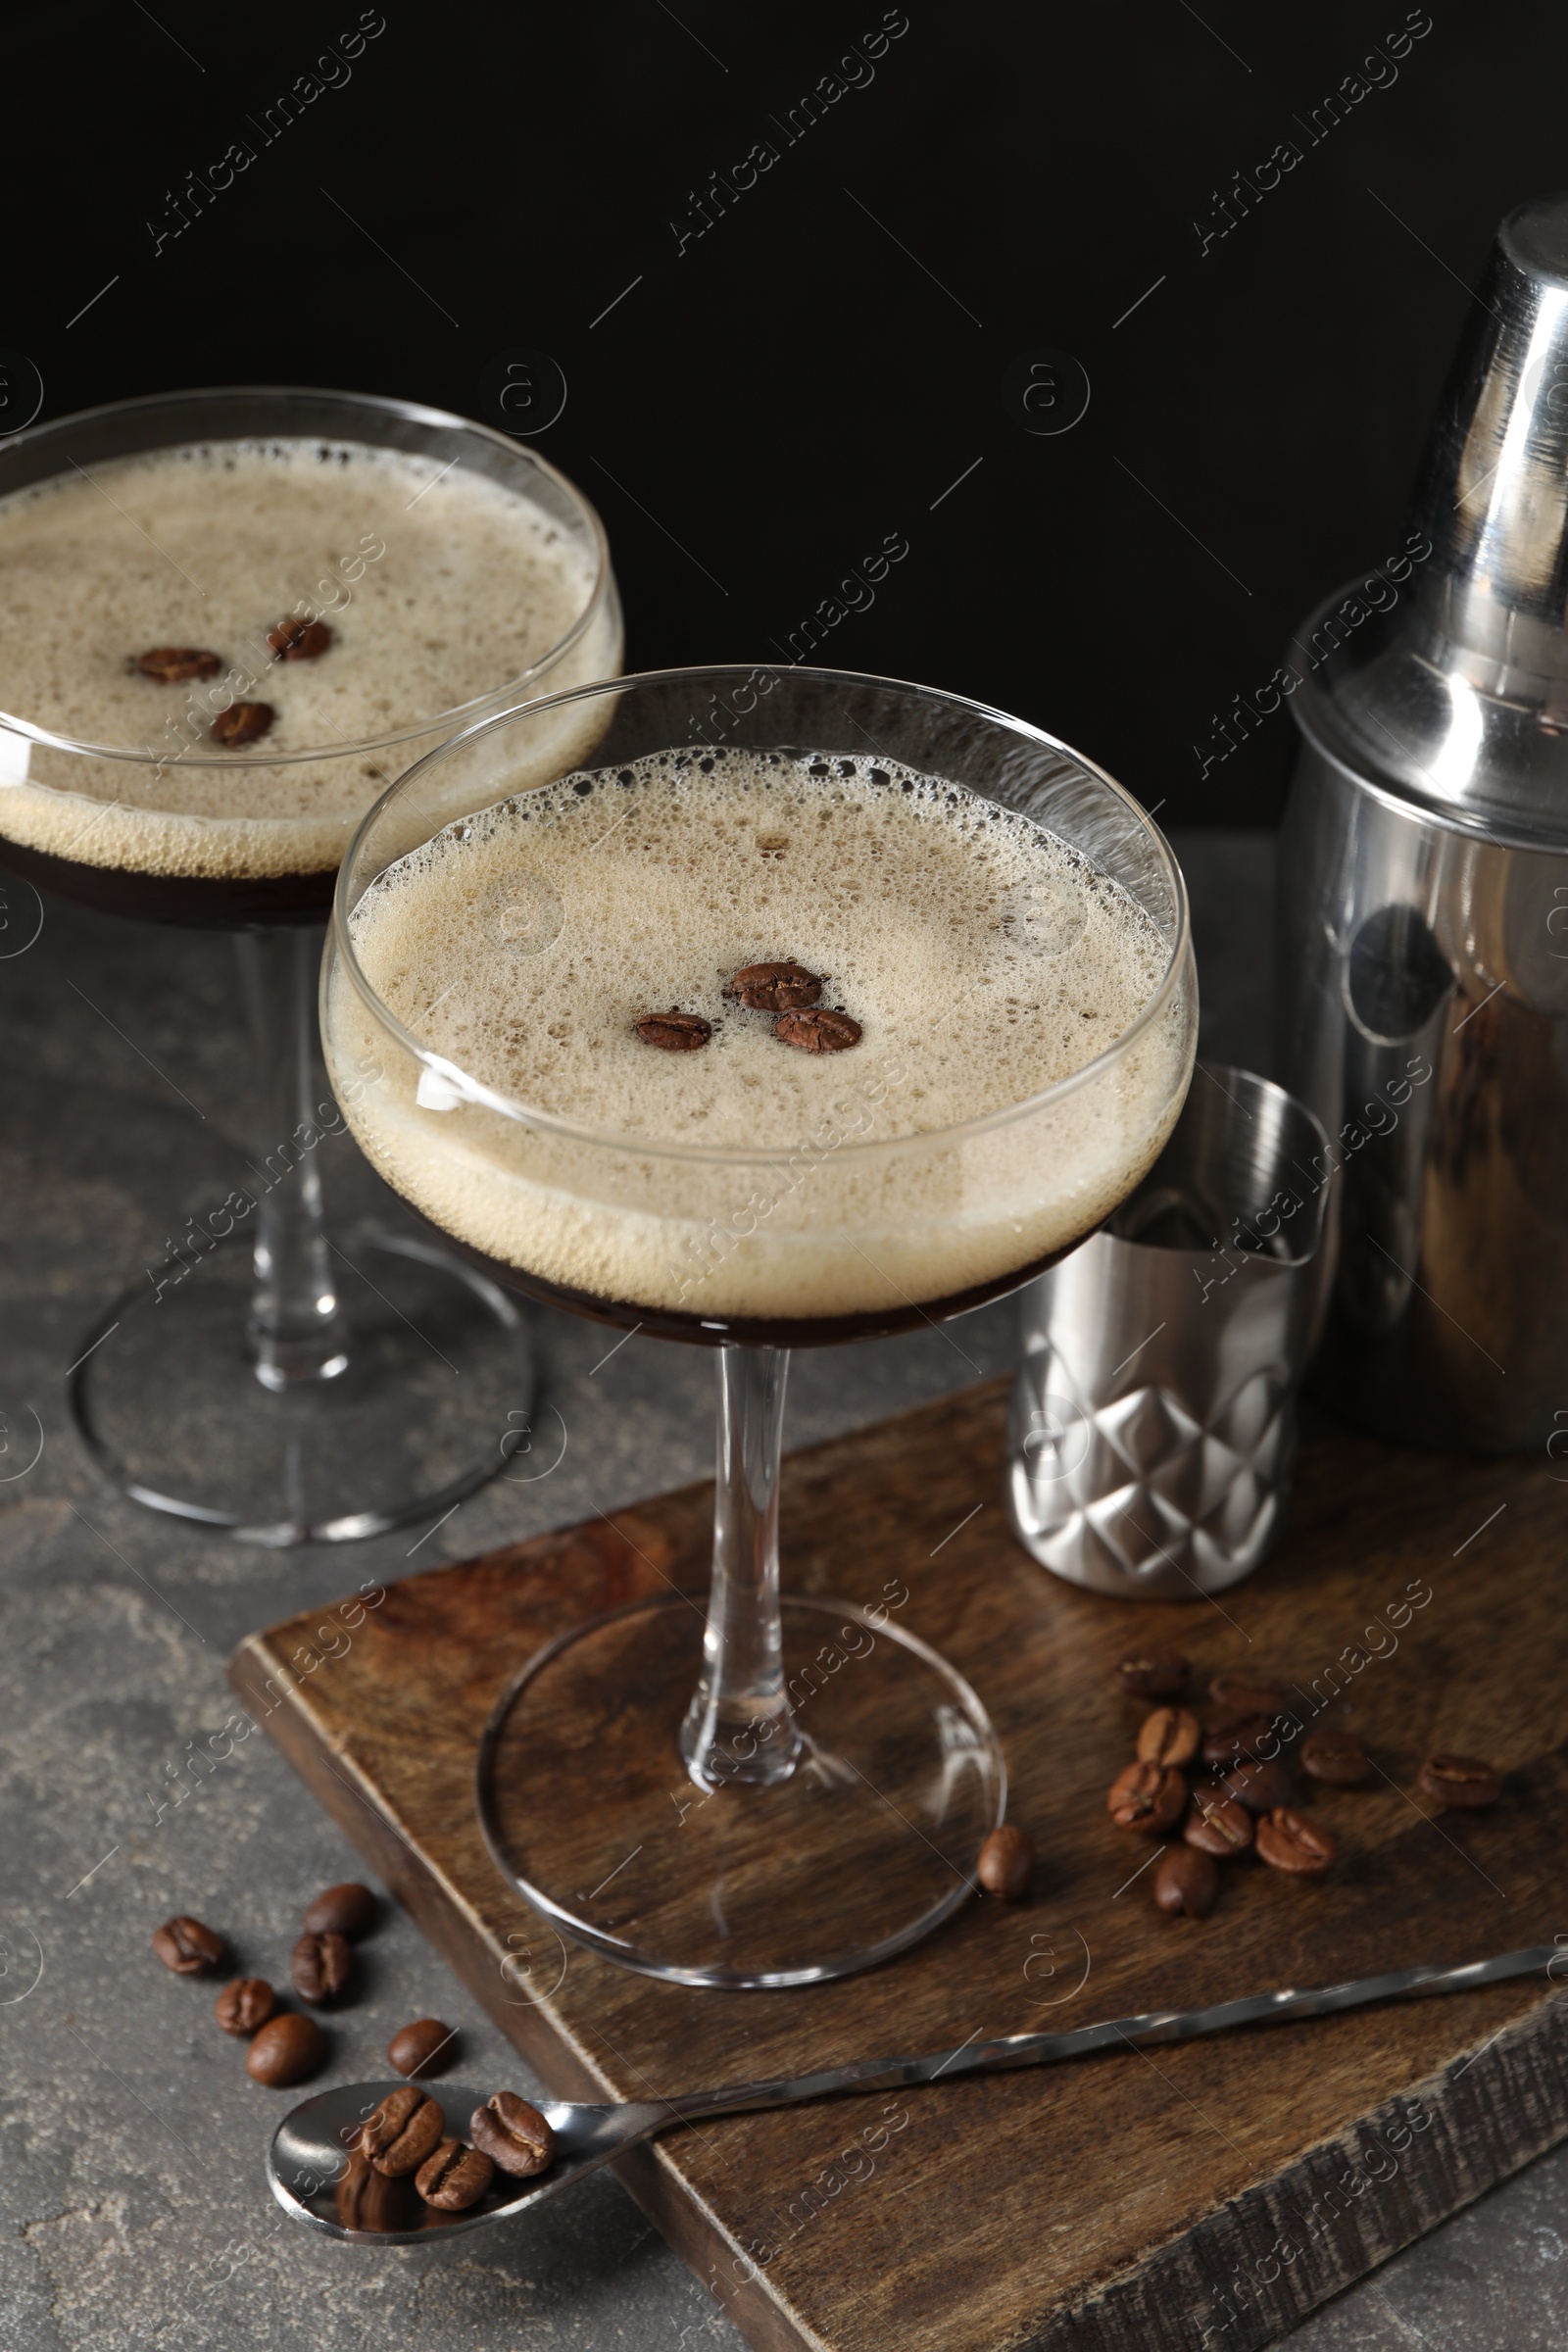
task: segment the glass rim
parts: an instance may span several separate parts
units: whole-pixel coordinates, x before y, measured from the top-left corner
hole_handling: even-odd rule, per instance
[[[1154,1024],[1170,1001],[1190,956],[1190,909],[1184,877],[1166,837],[1138,801],[1103,768],[1050,732],[965,696],[877,674],[797,665],[727,663],[675,667],[602,680],[514,707],[479,721],[432,750],[381,794],[357,828],[336,877],[329,937],[352,984],[376,1022],[434,1077],[458,1088],[463,1099],[563,1141],[651,1157],[718,1164],[769,1166],[804,1147],[801,1138],[766,1147],[690,1145],[649,1137],[594,1130],[534,1105],[523,1104],[476,1081],[457,1064],[422,1045],[380,999],[360,964],[349,927],[348,890],[353,867],[382,813],[401,793],[413,798],[416,779],[481,737],[543,712],[598,697],[697,680],[736,682],[794,677],[919,697],[999,726],[1068,759],[1122,805],[1152,842],[1171,887],[1176,922],[1165,967],[1155,988],[1131,1024],[1087,1063],[1030,1097],[947,1126],[824,1147],[836,1154],[873,1155],[964,1141],[1037,1112],[1087,1084],[1118,1059]]]
[[[211,766],[228,769],[279,767],[308,761],[345,760],[440,732],[444,738],[558,663],[583,636],[612,592],[612,576],[608,534],[596,508],[577,484],[529,445],[472,418],[395,396],[311,386],[248,383],[187,387],[100,404],[29,425],[0,442],[0,454],[104,418],[186,403],[220,400],[340,401],[412,422],[469,433],[514,457],[523,456],[555,484],[587,522],[597,557],[593,586],[576,620],[562,637],[526,667],[465,702],[372,737],[270,755],[216,751],[179,754],[99,744],[67,736],[0,709],[0,728],[44,746],[78,756],[124,760],[147,766]],[[224,435],[210,432],[190,439],[222,440]],[[65,466],[38,481],[66,477]],[[147,448],[183,446],[178,438]]]

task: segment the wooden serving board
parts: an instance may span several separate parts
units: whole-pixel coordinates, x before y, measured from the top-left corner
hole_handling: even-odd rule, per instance
[[[638,2097],[1349,1976],[1415,1961],[1461,1962],[1568,1935],[1568,1611],[1561,1569],[1568,1493],[1548,1465],[1398,1452],[1308,1416],[1288,1533],[1275,1559],[1220,1601],[1131,1606],[1078,1592],[1035,1566],[1010,1536],[1000,1499],[1006,1384],[997,1382],[789,1458],[782,1487],[786,1586],[871,1601],[894,1575],[910,1588],[904,1621],[950,1656],[983,1695],[1007,1749],[1013,1814],[1042,1852],[1030,1903],[977,1901],[927,1942],[877,1972],[800,1991],[729,1992],[669,1987],[561,1942],[497,1877],[475,1824],[472,1776],[479,1733],[499,1689],[542,1642],[585,1616],[652,1591],[705,1585],[711,1490],[705,1485],[391,1586],[379,1606],[307,1615],[245,1641],[230,1666],[234,1687],[480,2001],[558,2095]],[[917,2352],[1256,2346],[1568,2132],[1568,2006],[1543,1978],[1484,1990],[1160,2049],[721,2121],[638,2151],[621,2166],[625,2184],[757,2347]],[[1199,1671],[1270,1668],[1366,1738],[1384,1773],[1368,1790],[1313,1793],[1342,1843],[1337,1871],[1317,1884],[1233,1864],[1209,1920],[1171,1922],[1153,1908],[1144,1844],[1109,1824],[1103,1792],[1130,1750],[1140,1711],[1114,1689],[1113,1660],[1140,1642],[1183,1647]],[[1493,1812],[1429,1819],[1414,1775],[1432,1746],[1483,1754],[1508,1770],[1505,1796]]]

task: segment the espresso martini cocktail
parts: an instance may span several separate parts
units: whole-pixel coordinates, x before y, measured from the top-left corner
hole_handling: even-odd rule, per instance
[[[568,1932],[630,1965],[685,1982],[745,1985],[806,1982],[866,1965],[921,1936],[970,1891],[976,1850],[1004,1801],[1004,1769],[980,1698],[892,1612],[910,1596],[862,1546],[834,1579],[854,1601],[779,1597],[776,1482],[788,1348],[930,1324],[1015,1287],[1092,1231],[1141,1180],[1174,1124],[1193,1067],[1197,1002],[1181,880],[1157,832],[1113,783],[1039,731],[954,698],[882,680],[798,670],[664,672],[552,699],[478,726],[420,762],[367,819],[342,869],[322,987],[322,1044],[346,1118],[390,1186],[491,1278],[601,1321],[715,1347],[719,1379],[718,1490],[707,1629],[686,1595],[664,1595],[580,1629],[529,1663],[497,1712],[481,1762],[480,1814],[500,1867]],[[542,746],[595,710],[594,752],[541,780]]]
[[[498,1443],[531,1394],[527,1351],[511,1299],[393,1217],[327,1233],[321,1180],[338,1121],[314,1060],[319,924],[355,826],[395,776],[480,712],[615,672],[621,659],[621,619],[602,525],[573,486],[525,447],[465,418],[367,395],[243,386],[153,396],[34,426],[0,446],[0,864],[35,888],[133,918],[234,931],[252,1034],[257,1102],[232,1182],[168,1204],[162,1250],[77,1344],[73,1404],[87,1444],[122,1490],[143,1503],[266,1544],[357,1538],[443,1509],[504,1465]],[[538,745],[544,776],[590,751],[599,714],[570,706],[561,733]]]

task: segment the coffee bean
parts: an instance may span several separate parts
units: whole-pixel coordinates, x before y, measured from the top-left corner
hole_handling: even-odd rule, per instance
[[[273,707],[264,702],[241,701],[235,703],[215,717],[208,728],[211,739],[223,748],[240,748],[265,736],[272,725],[275,715]]]
[[[1181,1833],[1187,1844],[1217,1859],[1232,1858],[1252,1848],[1254,1838],[1253,1816],[1233,1798],[1208,1790],[1195,1792],[1192,1808]]]
[[[1253,1673],[1238,1671],[1221,1673],[1210,1679],[1209,1695],[1216,1706],[1247,1714],[1258,1713],[1271,1717],[1286,1705],[1286,1693],[1281,1687]]]
[[[432,2017],[412,2022],[394,2035],[387,2048],[387,2059],[399,2074],[409,2077],[442,2070],[451,2063],[457,2052],[456,2032]]]
[[[291,1960],[291,1977],[296,1991],[302,1999],[314,2005],[326,2005],[339,1999],[349,1984],[353,1966],[352,1951],[344,1935],[329,1931],[322,1934],[303,1933],[294,1945]]]
[[[181,1975],[203,1975],[212,1973],[226,1957],[227,1947],[221,1936],[199,1921],[187,1915],[175,1915],[154,1932],[151,1942],[154,1952],[172,1972]]]
[[[1336,1840],[1320,1823],[1283,1803],[1262,1816],[1256,1826],[1256,1844],[1259,1857],[1272,1868],[1293,1875],[1318,1876],[1327,1871],[1337,1854]]]
[[[218,655],[204,649],[173,647],[160,647],[144,652],[128,665],[149,678],[165,683],[174,683],[216,675],[223,665]]]
[[[514,2177],[526,2178],[546,2171],[555,2159],[554,2132],[546,2118],[527,2101],[514,2094],[503,2091],[492,2094],[484,2105],[474,2110],[469,2120],[469,2135],[474,2146],[490,2157],[498,2168]]]
[[[1147,1717],[1138,1734],[1136,1751],[1139,1759],[1166,1766],[1182,1766],[1191,1761],[1199,1750],[1200,1728],[1197,1717],[1187,1709],[1167,1705],[1153,1711]]]
[[[773,1036],[785,1045],[812,1054],[832,1054],[851,1049],[859,1042],[862,1032],[859,1024],[843,1012],[817,1008],[781,1013],[773,1024]]]
[[[1302,1743],[1300,1758],[1303,1769],[1310,1777],[1333,1786],[1353,1787],[1365,1782],[1373,1769],[1362,1742],[1354,1733],[1324,1728],[1309,1733]]]
[[[1132,1696],[1151,1698],[1177,1698],[1186,1690],[1191,1672],[1189,1661],[1179,1654],[1152,1649],[1130,1653],[1119,1660],[1115,1669],[1116,1678],[1123,1690]]]
[[[1168,1914],[1203,1918],[1212,1910],[1219,1890],[1220,1875],[1217,1862],[1205,1851],[1189,1843],[1168,1848],[1156,1870],[1153,1892],[1156,1905]]]
[[[1445,1808],[1475,1809],[1492,1805],[1501,1793],[1502,1778],[1491,1764],[1482,1759],[1449,1753],[1435,1753],[1422,1762],[1417,1785],[1427,1796]]]
[[[1009,1902],[1020,1900],[1028,1890],[1034,1860],[1033,1846],[1027,1835],[1014,1824],[1004,1823],[991,1832],[983,1842],[978,1856],[977,1873],[980,1886],[988,1892]]]
[[[417,2172],[416,2182],[417,2192],[424,2202],[441,2210],[462,2211],[474,2204],[490,2185],[495,2168],[491,2157],[468,2146],[457,2138],[445,2138]]]
[[[294,2012],[275,2016],[263,2025],[251,2040],[246,2057],[247,2070],[256,2082],[270,2087],[284,2087],[306,2080],[318,2071],[327,2053],[327,2039],[314,2020]]]
[[[699,1050],[707,1045],[711,1035],[711,1025],[701,1016],[673,1010],[667,1013],[652,1014],[640,1017],[635,1024],[636,1035],[643,1044],[668,1052],[685,1052]]]
[[[335,1933],[357,1942],[375,1925],[378,1911],[377,1899],[371,1889],[358,1883],[343,1883],[327,1888],[316,1897],[305,1912],[302,1923],[303,1929],[310,1934]]]
[[[334,631],[323,621],[291,616],[278,623],[268,635],[268,643],[275,658],[290,661],[313,660],[323,654],[334,643]]]
[[[1204,1762],[1229,1766],[1250,1757],[1255,1761],[1257,1744],[1270,1734],[1270,1718],[1255,1713],[1238,1718],[1232,1716],[1218,1725],[1211,1725],[1203,1737],[1201,1752]]]
[[[390,2176],[414,2175],[437,2146],[444,2133],[444,2113],[439,2104],[413,2083],[386,2094],[364,2125],[357,2144],[378,2172]]]
[[[273,1988],[266,1981],[254,1978],[242,1978],[227,1984],[219,1995],[215,2007],[216,2020],[224,2032],[238,2037],[250,2037],[273,2015],[276,2004]]]
[[[735,973],[723,993],[749,1007],[778,1013],[817,1004],[822,994],[823,980],[792,960],[747,966]]]
[[[1157,1835],[1175,1825],[1188,1801],[1188,1785],[1180,1772],[1147,1761],[1130,1764],[1118,1776],[1109,1792],[1106,1806],[1117,1825],[1144,1835]]]
[[[1225,1775],[1222,1785],[1226,1792],[1255,1815],[1263,1814],[1288,1803],[1294,1792],[1293,1777],[1283,1764],[1274,1760],[1241,1762]]]

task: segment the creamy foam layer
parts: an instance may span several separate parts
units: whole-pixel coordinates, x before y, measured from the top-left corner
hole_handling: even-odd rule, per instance
[[[155,755],[159,763],[79,757],[0,738],[0,833],[55,855],[151,872],[229,875],[317,871],[339,861],[352,826],[388,781],[448,731],[440,714],[501,689],[569,632],[593,594],[594,555],[530,500],[438,459],[349,443],[278,440],[179,447],[70,473],[0,500],[0,707],[65,736]],[[547,683],[552,692],[614,671],[620,657],[613,599]],[[212,764],[211,718],[235,699],[270,703],[276,718],[261,744]],[[155,646],[200,647],[222,661],[217,677],[167,686],[126,666]],[[267,633],[294,611],[321,614],[335,637],[317,661],[274,661]],[[431,720],[428,736],[376,754],[334,756],[332,749],[415,725]]]
[[[957,787],[864,758],[677,752],[518,795],[409,853],[365,893],[351,921],[360,965],[377,997],[436,1059],[423,1069],[379,1030],[339,966],[328,983],[326,1045],[352,1124],[383,1174],[438,1223],[492,1257],[569,1290],[702,1315],[835,1315],[952,1296],[1030,1263],[1092,1228],[1150,1165],[1173,1121],[1192,1054],[1192,1007],[1179,997],[1112,1065],[1055,1102],[964,1137],[943,1132],[1025,1102],[1083,1069],[1131,1028],[1164,975],[1167,946],[1133,900],[1042,827]],[[769,1017],[726,999],[723,984],[740,965],[790,958],[806,964],[861,1028],[861,1043],[843,1054],[808,1056],[778,1042]],[[713,1034],[701,1052],[665,1054],[638,1041],[637,1018],[671,1008],[704,1016]],[[589,1142],[487,1107],[488,1095],[605,1139]],[[694,1147],[706,1157],[654,1156],[656,1145]]]

